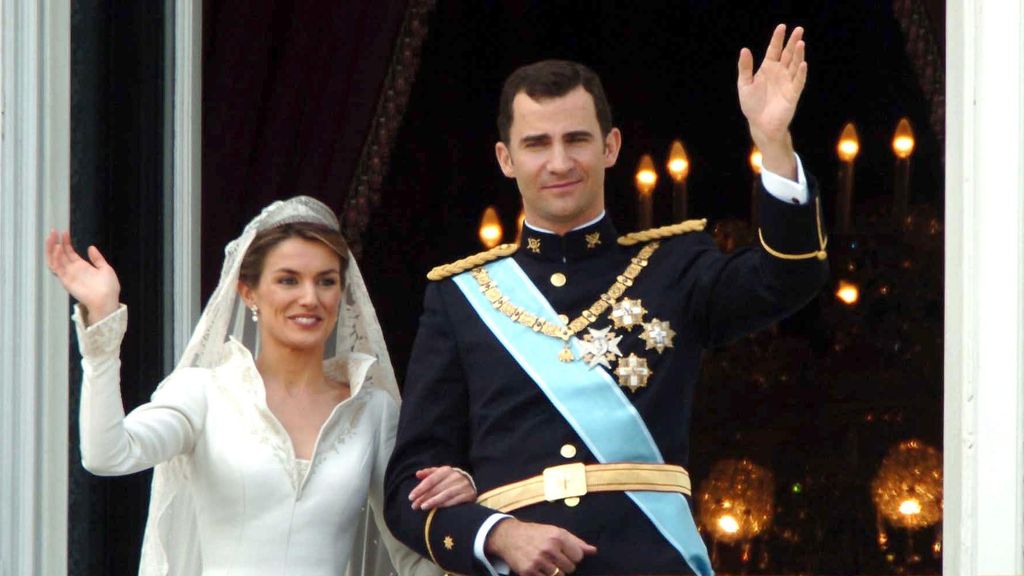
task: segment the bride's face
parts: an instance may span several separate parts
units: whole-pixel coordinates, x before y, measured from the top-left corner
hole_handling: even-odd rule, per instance
[[[278,345],[297,350],[322,348],[335,327],[342,295],[342,281],[339,256],[323,243],[294,237],[281,241],[267,253],[257,286],[253,289],[243,289],[243,297],[249,305],[254,304],[258,307],[261,340],[263,347]]]

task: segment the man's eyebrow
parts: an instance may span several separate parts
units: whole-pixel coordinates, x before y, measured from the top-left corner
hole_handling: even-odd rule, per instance
[[[563,139],[572,139],[589,138],[593,138],[594,134],[588,130],[576,130],[574,131],[570,131],[563,135]]]
[[[520,143],[525,144],[537,143],[541,143],[550,141],[550,135],[546,134],[532,134],[524,136],[520,139]]]

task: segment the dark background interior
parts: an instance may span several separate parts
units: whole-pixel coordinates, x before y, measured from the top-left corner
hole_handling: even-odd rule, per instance
[[[755,540],[750,561],[743,562],[741,546],[718,545],[720,572],[865,574],[940,572],[940,559],[928,550],[937,532],[893,533],[890,547],[881,551],[868,485],[888,447],[910,436],[941,448],[942,397],[941,350],[942,271],[941,216],[943,199],[941,127],[929,123],[936,102],[923,91],[920,74],[907,52],[896,9],[913,3],[944,54],[942,1],[792,2],[437,1],[390,1],[206,0],[203,12],[203,298],[215,284],[224,245],[269,201],[302,193],[319,197],[346,216],[364,164],[375,113],[390,114],[394,129],[376,204],[361,212],[360,259],[400,375],[405,369],[429,267],[477,251],[476,225],[485,205],[498,206],[510,241],[519,203],[514,183],[503,178],[494,160],[495,113],[501,80],[518,65],[549,56],[583,61],[601,74],[625,143],[617,167],[608,172],[608,209],[621,231],[634,230],[633,172],[640,154],[649,153],[662,165],[672,139],[682,138],[689,153],[691,214],[709,218],[719,240],[749,240],[749,139],[735,96],[735,60],[742,45],[760,57],[775,22],[806,26],[810,76],[792,132],[807,170],[820,178],[828,218],[836,192],[835,142],[845,121],[855,121],[861,138],[853,209],[856,234],[833,238],[830,254],[834,276],[860,282],[863,300],[855,307],[841,306],[828,290],[805,310],[771,332],[708,354],[694,422],[692,470],[697,487],[715,460],[746,457],[774,471],[777,486],[775,528]],[[164,98],[169,23],[163,3],[72,2],[72,227],[78,241],[106,246],[124,284],[123,298],[132,311],[124,358],[125,400],[129,408],[145,400],[163,374],[163,294]],[[77,439],[72,431],[71,574],[134,573],[144,517],[148,474],[112,480],[90,477],[77,462]],[[909,116],[918,136],[911,178],[914,221],[896,229],[886,225],[893,185],[892,132],[899,117]],[[408,106],[382,108],[389,70],[407,46],[400,43],[406,10],[425,7],[429,15],[417,69],[405,71]],[[657,192],[659,205],[667,208],[670,185],[663,169]]]

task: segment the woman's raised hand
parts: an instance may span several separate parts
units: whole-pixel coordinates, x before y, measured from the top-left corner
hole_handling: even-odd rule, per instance
[[[415,473],[420,482],[409,494],[413,509],[429,510],[434,508],[447,507],[475,501],[477,495],[475,487],[465,472],[450,466],[423,468]]]
[[[120,286],[116,273],[95,246],[88,246],[88,261],[79,256],[71,244],[70,234],[66,231],[62,234],[54,230],[45,238],[45,249],[48,266],[55,276],[59,279],[66,291],[86,308],[87,313],[85,321],[87,325],[97,322],[117,310],[119,303]]]

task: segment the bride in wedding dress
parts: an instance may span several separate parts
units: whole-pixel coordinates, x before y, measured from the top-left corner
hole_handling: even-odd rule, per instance
[[[313,198],[298,197],[269,205],[227,246],[221,277],[175,370],[158,387],[150,401],[125,416],[120,393],[120,344],[127,328],[127,308],[119,302],[120,285],[113,269],[92,245],[85,260],[74,251],[68,233],[51,232],[44,243],[49,267],[77,303],[73,317],[82,354],[81,449],[83,466],[98,475],[124,475],[155,467],[140,575],[247,575],[264,574],[325,575],[441,574],[439,569],[399,543],[388,532],[382,517],[382,481],[395,436],[399,400],[395,377],[375,313],[358,268],[344,242],[334,212]],[[472,501],[476,495],[470,476],[461,470],[444,466],[420,471],[419,477],[437,485],[410,505],[427,509]]]

